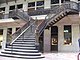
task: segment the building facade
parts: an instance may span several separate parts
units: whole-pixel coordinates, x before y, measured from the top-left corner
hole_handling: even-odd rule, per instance
[[[55,24],[47,29],[45,29],[43,33],[41,35],[39,39],[40,47],[41,47],[40,50],[44,52],[55,52],[53,51],[62,52],[77,52],[79,51],[79,47],[78,40],[80,37],[80,18],[79,14],[70,14],[66,16]],[[29,12],[42,9],[49,9],[53,8],[58,5],[60,5],[67,1],[70,2],[68,1],[73,1],[77,3],[79,3],[79,0],[18,0],[16,1],[11,1],[6,3],[2,3],[0,4],[0,8],[1,12],[0,13],[4,13],[6,15],[3,17],[1,17],[0,22],[1,20],[0,31],[0,37],[1,35],[0,39],[2,40],[0,40],[2,48],[3,49],[5,48],[5,44],[7,41],[7,39],[8,33],[12,34],[16,32],[17,30],[18,29],[25,24],[25,22],[19,19],[14,19],[16,20],[9,18],[8,17],[7,13],[8,14],[13,10],[17,8],[17,9],[21,9],[25,11],[26,13],[26,11]],[[43,21],[47,15],[48,14],[39,14],[41,15],[37,14],[39,15],[34,15],[30,16],[34,19],[37,19],[38,24],[41,22],[39,21]]]

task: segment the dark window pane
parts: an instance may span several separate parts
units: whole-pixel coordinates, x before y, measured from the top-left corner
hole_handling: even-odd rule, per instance
[[[72,43],[72,36],[71,29],[71,25],[65,25],[64,28],[64,45],[71,45]]]
[[[23,4],[19,4],[21,5],[17,5],[18,10],[19,9],[23,7]]]
[[[37,7],[38,10],[44,9],[44,7]]]
[[[28,2],[28,7],[34,7],[35,6],[35,2],[30,2],[29,4]]]
[[[59,0],[51,0],[51,4],[54,4],[59,3]]]
[[[1,8],[0,7],[0,11],[5,11],[5,7]]]
[[[37,6],[39,6],[44,5],[44,1],[37,1]]]
[[[31,8],[27,10],[30,12],[36,10],[34,9],[36,8]]]
[[[68,1],[71,1],[69,0],[61,0],[61,3]]]
[[[12,10],[15,9],[15,4],[14,6],[10,6],[10,9],[8,10]]]

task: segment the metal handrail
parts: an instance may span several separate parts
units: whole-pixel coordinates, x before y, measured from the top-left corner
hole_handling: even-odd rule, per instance
[[[11,46],[14,42],[15,41],[22,35],[30,28],[32,28],[32,26],[35,22],[35,21],[25,29],[14,39],[13,40],[10,44]]]
[[[64,3],[53,10],[51,11],[50,12],[46,17],[45,19],[42,23],[42,24],[37,27],[37,29],[36,29],[39,35],[40,37],[40,35],[46,27],[51,21],[55,19],[56,16],[62,12],[72,10],[78,10],[78,4],[75,2],[66,2]],[[74,5],[74,6],[73,7],[73,5]],[[54,12],[55,12],[55,13],[54,14]],[[37,35],[36,34],[36,36],[37,36]]]
[[[71,3],[65,3],[60,6],[58,6],[51,10],[49,14],[47,15],[45,19],[37,28],[37,29],[35,27],[34,32],[36,30],[37,31],[38,29],[39,37],[40,35],[46,27],[52,20],[52,18],[54,18],[59,14],[64,11],[67,11],[68,8],[70,10],[74,8],[75,10],[76,8],[71,6],[74,4],[71,5],[72,1]],[[32,25],[35,25],[35,23],[33,23],[33,19],[31,18],[30,20],[31,24],[27,27],[25,28],[21,31],[20,32],[16,37],[14,40],[13,38],[13,41],[9,44],[13,44],[14,42],[15,41],[20,37],[30,28],[32,29]],[[54,13],[55,13],[55,14],[54,15]],[[29,16],[28,15],[28,17],[29,17]],[[34,22],[35,22],[35,21],[34,20]],[[27,32],[27,34],[28,34],[28,33]]]

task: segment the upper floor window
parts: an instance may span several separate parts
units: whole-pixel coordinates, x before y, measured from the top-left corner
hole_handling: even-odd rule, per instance
[[[23,4],[18,4],[20,5],[17,5],[18,10],[19,9],[23,7]]]
[[[35,6],[35,2],[30,2],[29,4],[28,2],[28,7],[34,7]]]
[[[51,4],[54,4],[59,3],[59,0],[51,0]]]
[[[5,11],[5,7],[1,7],[3,8],[0,8],[0,11]]]
[[[39,6],[44,5],[44,1],[37,1],[37,6]]]
[[[69,0],[61,0],[61,3],[68,1],[71,1]]]
[[[9,10],[11,10],[15,9],[15,5],[11,6],[10,6]]]
[[[71,25],[64,25],[64,45],[71,45],[72,43],[72,34],[71,29]]]

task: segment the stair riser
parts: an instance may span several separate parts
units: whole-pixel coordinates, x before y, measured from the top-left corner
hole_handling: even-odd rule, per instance
[[[35,42],[14,42],[14,44],[35,44]]]
[[[19,47],[35,47],[35,45],[13,45],[14,48],[14,46]],[[11,44],[10,46],[12,46]]]
[[[17,40],[14,42],[36,42],[32,40],[33,41],[29,40],[30,41],[24,40]]]
[[[28,56],[41,56],[41,54],[32,54],[34,55],[30,54],[21,54],[10,52],[11,53],[3,52],[1,53],[8,54],[17,55]]]
[[[16,40],[36,40],[33,38],[19,38]]]
[[[9,47],[7,48],[16,49],[20,49],[31,50],[35,50],[37,48],[19,48],[13,47]]]
[[[15,43],[14,41],[13,45],[16,44],[22,44],[22,45],[24,44],[29,45],[27,44],[31,45],[34,45],[36,43]]]
[[[18,55],[18,57],[11,55],[7,56],[9,55],[0,55],[1,56],[8,57],[17,58],[28,59],[40,59],[45,57],[34,57],[36,58],[28,57],[19,57]]]
[[[4,50],[7,51],[19,52],[31,53],[38,53],[38,51],[25,51],[13,50]]]

